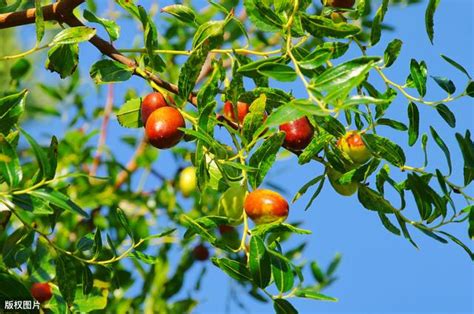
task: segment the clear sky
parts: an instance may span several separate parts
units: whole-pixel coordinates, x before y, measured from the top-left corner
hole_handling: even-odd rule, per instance
[[[339,303],[327,303],[301,299],[293,301],[301,313],[474,313],[473,296],[473,265],[465,252],[454,244],[443,245],[414,230],[410,232],[421,249],[416,251],[404,238],[395,236],[384,229],[375,213],[367,210],[358,204],[356,196],[348,197],[339,196],[327,184],[312,208],[305,212],[304,208],[311,193],[292,205],[289,222],[302,221],[303,227],[313,231],[303,255],[306,260],[318,259],[319,264],[326,266],[336,252],[342,252],[343,258],[337,274],[339,279],[325,292],[340,299]],[[401,38],[404,43],[401,54],[395,65],[386,72],[394,82],[404,82],[409,72],[409,59],[426,60],[430,74],[446,76],[455,81],[459,91],[465,87],[465,77],[440,58],[440,53],[445,54],[463,64],[474,76],[473,21],[474,4],[472,0],[443,0],[435,16],[435,46],[430,44],[424,29],[424,13],[427,1],[407,7],[399,6],[390,8],[385,19],[386,23],[395,27],[395,32],[384,32],[381,41],[375,48],[369,50],[369,55],[382,55],[387,43],[395,38]],[[420,132],[427,132],[432,124],[450,147],[455,168],[461,170],[462,160],[454,137],[455,131],[464,133],[465,129],[473,130],[472,125],[474,119],[473,99],[464,98],[450,106],[457,118],[456,130],[450,129],[433,109],[419,105],[422,121]],[[229,280],[227,276],[209,263],[207,275],[203,282],[201,291],[190,294],[203,301],[196,309],[195,313],[223,313],[229,296]],[[285,188],[285,196],[291,199],[300,186],[323,171],[321,167],[313,163],[300,167],[294,158],[279,161],[269,175],[269,180]],[[100,55],[86,43],[81,45],[81,68],[85,80],[83,84],[91,109],[104,103],[105,89],[97,94],[85,74]],[[117,121],[112,120],[109,131],[117,136],[108,140],[107,144],[118,152],[121,161],[126,161],[132,152],[118,139],[125,134],[139,134],[140,130],[126,130],[119,127]],[[247,306],[247,312],[232,305],[231,313],[273,313],[272,305],[259,303],[246,296],[244,291],[236,290]],[[388,117],[407,123],[407,101],[400,96],[391,107]],[[429,147],[430,165],[446,170],[446,163],[441,152],[431,139]],[[381,134],[389,137],[405,148],[407,147],[407,133],[381,129]],[[408,165],[419,166],[422,162],[421,148],[418,144],[408,150]],[[167,165],[172,162],[168,153],[162,153],[155,168],[166,174],[171,174],[173,169]],[[431,81],[428,86],[427,98],[435,100],[446,97],[444,92]],[[148,90],[139,79],[135,78],[116,88],[118,94],[128,86],[135,86],[143,95]],[[466,224],[447,229],[472,246],[467,237]],[[28,126],[38,133],[50,133],[46,122]],[[130,43],[130,33],[121,28],[123,38],[119,40],[119,46],[124,47]],[[297,83],[290,85],[296,95],[304,97],[305,93]],[[56,75],[42,71],[39,77],[48,81],[56,79]],[[194,284],[192,278],[198,274],[202,265],[194,265],[189,283]],[[413,202],[408,202],[407,211],[417,218]],[[293,246],[306,238],[294,236]],[[346,58],[355,57],[358,51],[352,49]],[[151,1],[136,1],[148,8]],[[160,6],[165,6],[170,1],[160,1]],[[460,172],[454,178],[461,183]],[[157,182],[149,182],[148,187],[156,186]],[[311,275],[307,274],[308,282],[312,281]],[[187,295],[182,292],[178,297]]]

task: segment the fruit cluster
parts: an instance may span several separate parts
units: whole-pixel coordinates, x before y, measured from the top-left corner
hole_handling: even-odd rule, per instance
[[[168,149],[178,144],[185,133],[179,129],[185,127],[185,121],[179,110],[169,105],[162,94],[158,92],[153,92],[144,98],[141,105],[141,118],[144,125],[146,135],[150,144],[159,149]],[[174,102],[170,97],[170,103],[174,104]]]
[[[151,145],[161,149],[170,148],[176,145],[182,138],[184,134],[180,129],[185,127],[185,121],[179,110],[169,105],[175,102],[170,98],[168,103],[164,96],[157,91],[144,97],[141,107],[141,118],[146,130],[146,134]],[[260,224],[283,221],[287,218],[289,210],[288,202],[278,193],[270,190],[260,189],[247,193],[245,188],[242,193],[236,186],[236,192],[231,189],[227,192],[233,197],[238,194],[240,201],[233,200],[227,204],[222,204],[226,209],[225,213],[237,223],[241,223],[243,210],[256,224]],[[280,125],[278,129],[286,134],[282,146],[293,152],[302,152],[312,140],[314,135],[314,128],[307,116]],[[372,156],[357,131],[349,131],[337,141],[336,145],[349,162],[347,171],[367,162]],[[235,106],[231,101],[226,101],[223,107],[223,114],[225,118],[241,127],[244,123],[246,117],[251,111],[250,105],[239,101]],[[326,172],[331,184],[338,193],[347,196],[354,194],[357,190],[359,182],[340,183],[341,172],[328,166]],[[183,196],[188,197],[194,192],[197,186],[196,169],[192,166],[181,170],[178,183]],[[229,209],[230,204],[239,204],[237,208]],[[201,247],[197,251],[205,251]],[[266,113],[261,119],[266,119]],[[204,256],[204,254],[196,254],[194,255]]]

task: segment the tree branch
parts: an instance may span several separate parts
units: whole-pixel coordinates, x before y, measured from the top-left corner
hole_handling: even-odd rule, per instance
[[[133,69],[133,74],[152,81],[159,86],[168,91],[177,95],[179,94],[179,90],[177,86],[162,79],[148,70],[141,71],[137,71],[138,64],[133,60],[119,53],[113,45],[100,37],[96,35],[89,40],[102,54],[106,55],[112,59],[125,65]],[[61,23],[64,23],[72,27],[83,26],[85,25],[73,14],[73,10],[86,0],[62,0],[54,4],[42,7],[44,19],[48,21],[54,20]],[[29,9],[24,11],[0,14],[0,29],[10,28],[17,26],[31,24],[35,22],[35,13],[36,9]],[[195,93],[189,95],[188,101],[195,106],[197,105],[197,99]]]

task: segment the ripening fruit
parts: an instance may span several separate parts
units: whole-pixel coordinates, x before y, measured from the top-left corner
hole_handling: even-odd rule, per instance
[[[33,283],[30,290],[31,293],[34,298],[41,303],[42,303],[51,299],[52,295],[52,291],[51,286],[47,283]]]
[[[192,253],[193,253],[194,258],[199,261],[204,261],[208,259],[209,257],[209,251],[206,246],[202,245],[204,244],[199,244],[194,248]]]
[[[289,206],[287,201],[278,193],[271,190],[259,189],[248,194],[244,203],[244,208],[247,215],[257,224],[264,224],[278,221],[283,222],[287,218],[289,211]]]
[[[365,145],[360,134],[356,131],[348,131],[343,137],[338,140],[337,145],[339,149],[348,155],[353,162],[359,164],[363,164],[367,162],[372,156],[369,150]]]
[[[177,128],[185,128],[185,120],[179,111],[172,107],[162,107],[153,112],[148,119],[145,128],[146,134],[151,145],[160,149],[170,148],[179,143],[185,133]]]
[[[311,141],[313,137],[314,132],[314,128],[306,117],[302,117],[302,118],[280,125],[279,130],[286,133],[283,145],[286,148],[295,151],[300,151],[305,149]]]
[[[330,182],[335,191],[342,195],[347,196],[353,195],[357,190],[359,185],[355,182],[354,182],[347,184],[341,184],[336,181],[343,175],[341,173],[328,166],[327,170],[327,174]]]
[[[355,0],[323,0],[324,4],[324,5],[339,8],[347,8],[349,9],[353,7],[355,3]]]
[[[180,191],[184,197],[188,197],[192,194],[191,193],[195,191],[197,186],[197,182],[196,171],[195,167],[190,166],[182,170],[179,176],[179,183],[178,181]]]
[[[154,92],[149,94],[143,99],[143,100],[141,104],[141,118],[143,125],[146,125],[146,122],[151,114],[156,110],[163,107],[168,106],[168,104],[162,94],[158,92]]]
[[[238,121],[241,125],[243,123],[245,116],[249,113],[249,109],[250,105],[246,103],[242,102],[238,101],[240,102],[237,102],[237,109]],[[235,115],[234,109],[231,102],[230,101],[226,101],[223,108],[223,113],[226,118],[234,122],[237,122]]]

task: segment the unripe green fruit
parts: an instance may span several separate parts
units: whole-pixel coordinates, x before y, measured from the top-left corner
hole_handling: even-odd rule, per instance
[[[32,295],[38,302],[42,303],[47,301],[51,299],[52,295],[52,291],[51,286],[47,283],[34,283],[31,287],[30,291]]]
[[[337,145],[340,150],[347,154],[354,163],[359,164],[363,164],[367,162],[372,156],[370,151],[365,145],[360,134],[356,131],[348,131],[343,137],[338,140]]]
[[[344,196],[350,196],[354,194],[357,190],[358,188],[358,184],[354,182],[347,184],[341,184],[336,181],[343,175],[341,173],[334,169],[330,167],[327,167],[327,173],[330,183],[334,189],[335,191]]]
[[[248,216],[257,224],[262,224],[276,222],[283,222],[287,218],[289,211],[289,206],[287,201],[278,193],[271,190],[259,189],[248,194],[244,203],[244,208]]]
[[[190,166],[182,170],[179,176],[179,183],[178,181],[180,191],[184,197],[188,197],[196,190],[197,184],[196,170],[195,167]]]
[[[232,225],[238,225],[242,223],[243,217],[244,204],[245,196],[247,191],[245,187],[239,186],[231,186],[223,193],[219,201],[218,210],[218,215],[223,216],[229,218],[229,223]]]
[[[167,107],[162,107],[154,111],[147,120],[145,130],[150,144],[160,149],[166,149],[177,145],[185,133],[178,128],[185,128],[185,120],[179,111],[175,108],[166,106]]]

